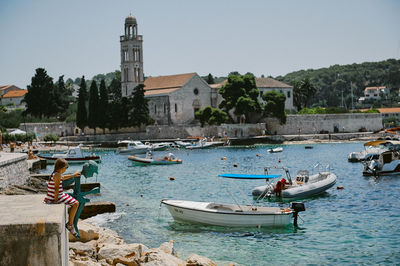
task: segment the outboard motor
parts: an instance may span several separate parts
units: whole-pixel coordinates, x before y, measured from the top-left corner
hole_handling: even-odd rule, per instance
[[[297,223],[298,213],[304,211],[305,211],[305,207],[304,203],[294,202],[293,202],[291,206],[291,209],[295,210],[294,211],[293,215],[294,221],[294,226],[297,227]]]

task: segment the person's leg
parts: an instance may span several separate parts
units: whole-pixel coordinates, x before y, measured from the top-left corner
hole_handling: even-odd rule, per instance
[[[79,202],[77,202],[73,204],[69,210],[69,220],[68,224],[71,225],[73,225],[73,220],[74,222],[75,215],[79,206]]]

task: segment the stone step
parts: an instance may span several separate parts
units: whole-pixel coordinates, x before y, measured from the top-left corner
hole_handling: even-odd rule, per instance
[[[115,204],[111,202],[107,201],[102,201],[104,202],[92,202],[86,203],[84,208],[80,216],[81,219],[85,219],[94,216],[98,214],[115,212],[116,208]]]

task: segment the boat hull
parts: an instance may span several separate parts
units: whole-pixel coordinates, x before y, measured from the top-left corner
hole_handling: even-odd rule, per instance
[[[98,163],[101,162],[101,157],[99,156],[87,156],[89,157],[79,158],[67,158],[59,157],[64,159],[70,164],[80,164],[88,162],[90,160],[92,160]],[[37,156],[40,157],[38,158],[45,159],[48,164],[54,164],[55,162],[58,158],[49,157],[45,156]]]
[[[258,211],[253,211],[250,206],[243,206],[241,207],[249,209],[242,212],[237,211],[221,210],[210,209],[206,207],[215,203],[207,202],[196,202],[172,200],[163,200],[162,202],[167,208],[171,214],[174,220],[199,224],[230,227],[277,227],[289,225],[293,216],[293,212],[289,209],[285,211],[277,207],[259,207],[268,209],[269,211],[262,212]]]
[[[169,161],[165,160],[158,160],[143,158],[133,156],[129,156],[128,159],[137,165],[166,165],[177,164],[181,164],[182,162],[182,160],[173,160]]]

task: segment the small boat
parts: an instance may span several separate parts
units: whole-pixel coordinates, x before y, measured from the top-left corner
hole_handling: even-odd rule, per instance
[[[175,141],[176,145],[178,145],[180,147],[185,147],[190,145],[194,145],[192,143],[188,142],[179,141]]]
[[[394,151],[385,151],[379,155],[379,158],[368,162],[365,162],[364,166],[363,175],[366,176],[370,176],[391,175],[399,175],[400,173],[400,163],[399,156],[398,152]]]
[[[222,145],[222,142],[207,142],[207,140],[208,139],[205,138],[201,139],[196,143],[190,145],[184,146],[188,149],[200,149],[207,148],[218,145]]]
[[[144,158],[133,156],[129,156],[128,159],[137,165],[162,165],[181,164],[182,162],[182,160],[178,159],[176,159],[174,155],[171,153],[170,153],[166,156],[164,158],[154,159],[152,158],[151,153],[147,153],[146,157]]]
[[[268,152],[273,153],[283,152],[283,147],[278,147],[276,148],[271,148],[267,150]]]
[[[305,149],[313,149],[313,146],[305,146]]]
[[[262,197],[272,199],[295,199],[309,197],[317,195],[324,192],[335,184],[337,179],[336,175],[330,172],[325,172],[321,171],[317,174],[309,175],[309,172],[306,170],[300,170],[297,174],[295,180],[293,181],[287,168],[283,167],[273,167],[275,168],[284,170],[286,173],[286,179],[283,179],[275,181],[270,181],[266,177],[267,185],[257,187],[252,190],[252,195],[256,197]],[[267,173],[270,167],[266,167]]]
[[[160,202],[165,205],[172,216],[174,220],[199,224],[219,226],[234,227],[278,227],[288,225],[293,217],[295,218],[294,225],[297,226],[297,216],[298,212],[305,211],[304,203],[293,203],[290,208],[270,207],[264,207],[248,205],[238,205],[221,203],[178,200],[172,200],[164,199]]]
[[[141,141],[124,140],[122,141],[118,141],[118,147],[117,152],[120,153],[126,153],[139,154],[143,154],[152,149],[152,146],[143,144]]]
[[[83,151],[82,153],[81,146],[83,145],[78,145],[80,146],[70,148],[65,152],[61,153],[47,154],[39,154],[38,157],[46,160],[48,164],[54,164],[55,162],[58,158],[62,158],[66,160],[67,162],[71,164],[75,164],[84,163],[90,160],[92,160],[96,162],[101,162],[101,156],[95,156],[97,155],[93,154],[90,156],[84,156]]]
[[[162,151],[167,149],[173,146],[174,144],[170,142],[153,143],[146,142],[145,145],[146,145],[150,146],[153,151]]]
[[[359,152],[351,152],[348,156],[348,161],[351,162],[359,162],[368,161],[376,159],[378,159],[380,154],[383,152],[387,151],[388,149],[381,147],[366,147],[365,149]]]

